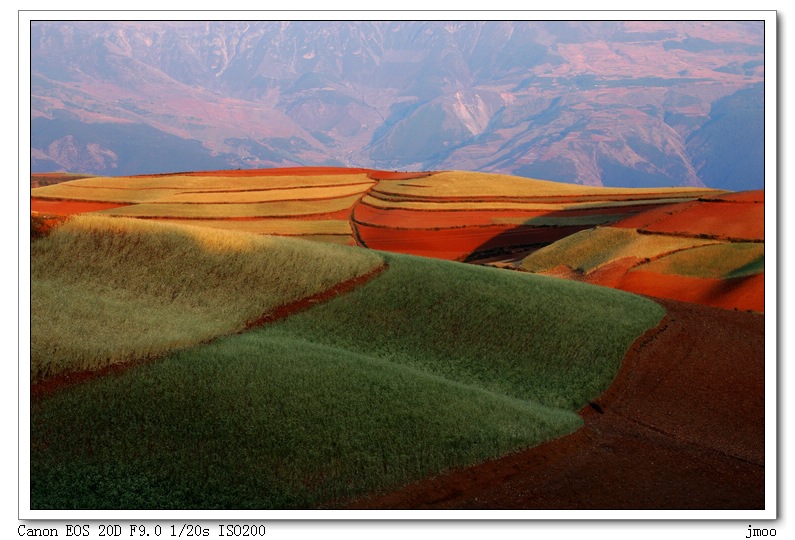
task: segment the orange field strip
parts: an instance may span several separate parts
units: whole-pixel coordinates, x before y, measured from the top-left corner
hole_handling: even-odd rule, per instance
[[[455,211],[451,212],[437,211],[432,212],[407,209],[379,208],[363,202],[355,207],[354,214],[355,221],[375,226],[383,226],[405,228],[425,228],[456,227],[464,225],[494,225],[495,212],[490,210]],[[546,212],[534,211],[502,211],[497,214],[501,217],[531,218],[546,215]]]
[[[349,186],[366,186],[375,185],[373,181],[321,184],[309,185],[266,187],[243,188],[237,189],[218,188],[203,190],[198,190],[195,188],[188,190],[184,187],[169,186],[149,187],[133,187],[113,186],[103,185],[99,186],[87,185],[76,185],[71,182],[59,185],[59,187],[71,190],[82,189],[100,190],[141,191],[174,191],[187,194],[200,193],[226,193],[261,192],[284,190],[294,190],[324,188],[331,188]]]
[[[432,176],[404,181],[381,181],[378,190],[398,195],[429,197],[471,197],[484,198],[493,196],[534,197],[596,196],[601,197],[623,196],[660,197],[669,194],[696,197],[703,195],[714,195],[724,191],[701,188],[625,188],[595,187],[533,179],[493,173],[478,173],[462,171],[450,171],[432,174]]]
[[[342,235],[350,236],[352,232],[350,222],[346,220],[337,219],[333,220],[283,219],[273,218],[269,219],[223,220],[212,220],[166,219],[158,220],[183,225],[189,225],[262,234],[293,235],[319,234]]]
[[[764,313],[764,273],[746,277],[727,279],[708,279],[635,270],[624,275],[616,287],[633,293],[707,305],[729,309],[750,310]]]
[[[707,202],[730,202],[753,203],[759,203],[763,204],[765,199],[764,190],[756,190],[752,191],[748,191],[732,193],[728,193],[711,197],[705,197],[701,199]]]
[[[655,206],[666,205],[678,202],[678,199],[658,199],[615,201],[583,202],[572,202],[565,204],[529,203],[506,203],[490,202],[478,203],[472,202],[466,203],[437,199],[432,202],[396,201],[385,201],[373,195],[372,191],[362,199],[362,203],[377,208],[389,210],[398,209],[431,212],[465,212],[481,210],[485,211],[528,212],[574,212],[583,210],[587,213],[593,213],[600,211],[607,213],[613,212],[617,209],[633,208],[639,211]]]
[[[522,227],[499,225],[476,227],[466,227],[454,229],[413,229],[397,230],[384,227],[374,227],[363,224],[357,224],[360,237],[368,248],[453,260],[463,260],[476,252],[498,250],[511,246],[545,244],[582,230],[588,226],[568,227]]]
[[[418,195],[399,192],[391,192],[384,188],[380,182],[371,192],[373,196],[385,201],[401,202],[450,203],[512,202],[523,203],[564,204],[596,202],[629,202],[633,201],[642,202],[653,200],[664,200],[668,201],[693,200],[699,198],[705,192],[675,192],[655,193],[641,192],[626,194],[561,195],[557,196],[540,195],[536,196],[529,195],[525,196],[505,195],[477,196]]]
[[[376,182],[363,174],[343,174],[320,176],[294,175],[284,176],[256,176],[252,175],[243,177],[210,175],[190,175],[186,174],[137,177],[94,177],[71,181],[67,184],[58,184],[32,189],[32,195],[45,194],[54,187],[63,186],[99,189],[123,189],[144,191],[150,189],[170,189],[182,192],[202,190],[213,191],[231,191],[312,187],[327,187],[348,184],[372,184]]]
[[[651,233],[680,234],[691,234],[706,235],[734,240],[759,241],[764,241],[764,205],[749,203],[729,203],[709,202],[687,207],[678,212],[647,226],[645,230]]]
[[[153,204],[168,204],[172,203],[191,204],[251,204],[269,202],[288,202],[322,200],[329,200],[341,198],[363,193],[370,184],[358,184],[356,185],[290,188],[285,188],[266,190],[229,191],[219,192],[190,192],[171,195],[151,202]]]
[[[100,212],[106,214],[129,217],[170,218],[193,218],[220,219],[238,217],[258,218],[269,217],[285,217],[307,215],[325,214],[349,208],[358,201],[359,195],[347,197],[306,201],[254,203],[248,204],[233,203],[227,204],[186,204],[172,203],[154,204],[148,203],[122,207]]]
[[[31,211],[61,215],[70,215],[89,212],[93,212],[101,210],[107,210],[126,206],[125,204],[91,201],[48,200],[37,198],[31,198]]]

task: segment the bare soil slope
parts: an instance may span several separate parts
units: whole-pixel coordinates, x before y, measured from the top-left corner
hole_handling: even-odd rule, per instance
[[[574,434],[510,456],[413,484],[399,491],[353,502],[348,508],[377,509],[764,509],[764,316],[659,299],[669,312],[659,327],[639,338],[628,352],[623,367],[610,389],[592,405],[579,411],[585,421],[584,427]]]

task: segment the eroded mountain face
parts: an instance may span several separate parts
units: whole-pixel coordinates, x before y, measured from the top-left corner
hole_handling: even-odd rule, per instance
[[[763,22],[488,22],[34,22],[31,26],[32,171],[65,170],[98,174],[132,174],[186,170],[329,164],[387,169],[464,169],[497,172],[592,185],[625,186],[706,186],[739,190],[763,188]]]

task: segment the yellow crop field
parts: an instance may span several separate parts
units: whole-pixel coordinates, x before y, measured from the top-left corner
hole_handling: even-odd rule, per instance
[[[157,200],[157,202],[168,203],[247,203],[335,198],[364,193],[370,184],[352,185],[274,189],[252,191],[214,192],[192,192],[173,194]]]
[[[348,235],[352,234],[350,222],[346,220],[305,220],[283,219],[241,220],[187,220],[167,219],[161,221],[183,225],[195,226],[260,234],[291,235]]]
[[[48,235],[31,243],[31,381],[35,381],[73,371],[99,368],[115,363],[152,357],[177,348],[189,347],[217,336],[242,330],[246,323],[286,303],[324,291],[345,280],[362,275],[379,266],[384,260],[374,252],[287,238],[271,237],[148,221],[86,215],[72,217]]]
[[[131,204],[157,201],[178,194],[182,190],[172,189],[160,189],[130,190],[113,188],[77,186],[71,182],[67,183],[56,184],[31,190],[31,196],[41,198],[120,203],[127,203]]]
[[[728,243],[724,243],[702,246],[676,252],[641,266],[638,269],[665,274],[673,274],[697,277],[722,279],[728,277],[736,277],[758,273],[764,271],[764,244],[744,242]]]
[[[612,195],[632,195],[641,198],[667,196],[697,197],[708,194],[714,195],[722,192],[718,190],[711,190],[700,188],[618,188],[594,187],[540,180],[499,174],[461,171],[439,172],[427,177],[407,180],[389,180],[380,182],[378,188],[379,193],[425,197],[488,197],[509,196],[532,197],[571,196],[587,196],[608,197]]]
[[[371,206],[384,209],[401,209],[412,210],[445,211],[488,210],[512,210],[535,211],[557,211],[570,207],[563,204],[549,204],[530,202],[441,202],[396,201],[386,201],[368,194],[361,201]]]
[[[114,177],[95,177],[72,181],[70,185],[85,187],[126,189],[130,190],[161,189],[174,189],[182,191],[210,190],[231,191],[256,189],[274,189],[331,186],[346,184],[375,184],[373,180],[369,179],[366,174],[310,175],[295,175],[275,176],[271,175],[255,176],[208,176],[175,174],[152,176]]]
[[[164,204],[150,203],[103,210],[95,213],[107,215],[132,217],[220,219],[242,217],[273,217],[323,214],[347,209],[354,205],[361,195],[357,195],[335,199],[320,199],[313,201],[280,201],[265,203],[239,204],[200,204],[176,203]]]
[[[574,201],[565,203],[519,202],[507,200],[503,201],[485,201],[477,202],[436,200],[438,201],[413,201],[385,200],[380,198],[378,193],[366,195],[361,201],[371,206],[383,209],[395,209],[437,211],[458,211],[485,210],[506,211],[511,210],[551,212],[580,209],[617,208],[644,205],[656,205],[682,201],[684,199],[652,198],[641,200],[619,200],[615,201],[607,200],[596,202],[582,202]]]
[[[562,264],[573,270],[589,273],[608,263],[625,257],[652,258],[668,252],[699,246],[718,243],[714,240],[658,235],[640,234],[636,230],[612,227],[598,227],[577,233],[562,239],[533,253],[523,260],[522,268],[532,272],[544,272]]]

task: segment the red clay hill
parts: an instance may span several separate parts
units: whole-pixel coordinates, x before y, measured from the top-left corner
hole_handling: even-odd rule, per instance
[[[525,269],[617,288],[641,294],[731,309],[764,312],[764,190],[702,197],[693,201],[669,205],[647,211],[617,222],[610,227],[573,237],[531,255],[522,263]],[[609,254],[588,265],[596,251]],[[560,263],[553,267],[548,260]]]
[[[285,235],[458,261],[521,261],[521,268],[650,295],[722,307],[764,311],[764,191],[736,193],[698,188],[606,188],[566,184],[498,174],[457,171],[406,172],[336,167],[293,167],[272,169],[205,171],[123,177],[86,177],[31,189],[31,210],[47,216],[91,212],[144,219],[152,219],[265,234]],[[31,184],[40,186],[41,174]]]

